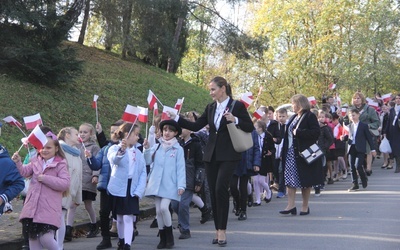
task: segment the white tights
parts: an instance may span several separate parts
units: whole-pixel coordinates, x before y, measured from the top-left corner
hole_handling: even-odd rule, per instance
[[[133,215],[117,215],[117,221],[118,237],[121,239],[125,239],[125,243],[130,245],[130,244],[132,241],[132,237],[134,228],[133,223],[135,219],[135,216]]]
[[[164,226],[168,227],[172,226],[172,221],[171,214],[169,210],[169,207],[171,200],[166,198],[156,197],[155,198],[156,213],[157,215],[158,228],[162,230],[164,227]]]
[[[44,249],[51,250],[58,250],[58,246],[56,241],[54,237],[55,232],[54,230],[50,230],[49,232],[35,239],[33,239],[29,238],[29,246],[30,250],[40,250]]]

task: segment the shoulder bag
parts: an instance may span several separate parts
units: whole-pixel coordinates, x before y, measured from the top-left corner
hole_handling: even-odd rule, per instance
[[[232,143],[235,151],[238,152],[243,152],[249,149],[253,146],[253,142],[252,138],[251,133],[245,132],[235,125],[235,123],[228,123],[227,126]],[[233,108],[236,101],[237,100],[234,100],[231,105],[230,112],[232,113]]]
[[[324,155],[317,143],[314,143],[308,148],[301,152],[300,151],[300,156],[309,164],[313,163],[315,161]],[[298,122],[296,128],[296,130],[299,126],[304,117],[304,113]]]

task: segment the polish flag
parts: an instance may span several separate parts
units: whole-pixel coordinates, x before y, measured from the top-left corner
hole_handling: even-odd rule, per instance
[[[138,107],[140,110],[140,111],[139,115],[138,120],[143,123],[147,123],[148,121],[148,108],[146,108],[138,106]]]
[[[341,110],[341,114],[342,116],[346,116],[347,112],[347,107],[342,107]]]
[[[172,119],[168,116],[167,112],[170,112],[175,114],[178,115],[178,110],[174,108],[166,106],[164,106],[163,109],[162,118],[161,116],[161,121],[166,120]]]
[[[371,99],[368,100],[368,105],[372,107],[376,110],[378,110],[379,106],[379,103]]]
[[[330,83],[328,87],[331,91],[332,90],[336,88],[336,84],[332,83],[331,84]]]
[[[43,123],[41,118],[40,113],[36,114],[31,116],[23,117],[26,129],[33,129],[37,126],[35,125],[42,125]]]
[[[242,95],[240,101],[245,105],[246,109],[250,106],[253,101],[253,96],[251,92],[247,92],[243,94]]]
[[[336,106],[340,108],[341,106],[341,100],[340,96],[337,96],[336,99],[336,103],[337,105]]]
[[[389,94],[382,95],[382,99],[384,103],[386,103],[390,101],[392,97],[392,93],[387,93]]]
[[[92,108],[95,108],[96,110],[97,106],[97,101],[99,97],[98,95],[94,95],[93,101],[92,104]]]
[[[261,119],[265,113],[265,111],[264,113],[261,109],[257,109],[253,114],[253,116],[257,118],[257,119]]]
[[[3,122],[4,121],[9,124],[13,126],[22,127],[21,123],[17,121],[14,117],[10,116],[6,116],[8,117],[3,118]]]
[[[136,107],[132,106],[128,104],[126,107],[126,108],[122,117],[122,121],[123,120],[127,122],[135,123],[138,118],[138,117],[140,113],[140,109]]]
[[[29,136],[28,135],[27,141],[34,146],[37,150],[41,150],[46,144],[48,141],[47,137],[46,136],[42,131],[39,126],[40,125],[36,125]]]
[[[316,100],[314,96],[310,96],[312,97],[308,97],[308,100],[311,105],[314,106],[317,104]]]
[[[153,117],[154,116],[158,115],[158,105],[156,102],[154,105]]]
[[[151,110],[153,109],[155,104],[156,104],[157,100],[156,96],[154,94],[151,90],[149,90],[149,94],[148,95],[147,100],[149,107],[150,111]]]
[[[183,104],[184,98],[180,99],[178,99],[176,103],[174,108],[178,110],[178,113],[181,109]]]

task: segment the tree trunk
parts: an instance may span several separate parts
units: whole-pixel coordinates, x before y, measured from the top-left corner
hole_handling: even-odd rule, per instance
[[[84,16],[78,41],[79,44],[83,44],[87,27],[89,18],[90,8],[90,0],[86,0],[85,5]]]
[[[133,0],[125,0],[125,4],[123,12],[123,18],[122,23],[123,21],[123,27],[122,48],[122,58],[125,59],[128,53],[130,44],[130,34],[131,20],[133,4]]]
[[[186,7],[188,1],[186,0],[182,0],[181,10],[181,14],[177,21],[175,32],[172,43],[172,50],[174,51],[172,55],[169,56],[168,60],[167,71],[168,73],[172,73],[175,72],[175,64],[178,51],[178,43],[182,28],[184,19],[186,15],[186,12],[183,11]]]

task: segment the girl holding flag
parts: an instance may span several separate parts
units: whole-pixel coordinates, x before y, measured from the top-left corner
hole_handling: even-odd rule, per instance
[[[12,157],[21,175],[25,177],[32,176],[26,199],[20,217],[20,221],[26,226],[29,236],[29,248],[32,250],[44,249],[55,250],[59,248],[54,237],[56,230],[61,226],[62,204],[63,193],[69,189],[70,183],[70,176],[67,167],[67,162],[63,151],[57,138],[52,132],[48,132],[45,137],[42,131],[38,131],[47,139],[41,149],[38,148],[39,154],[31,158],[30,164],[22,165],[21,158],[17,151]]]

